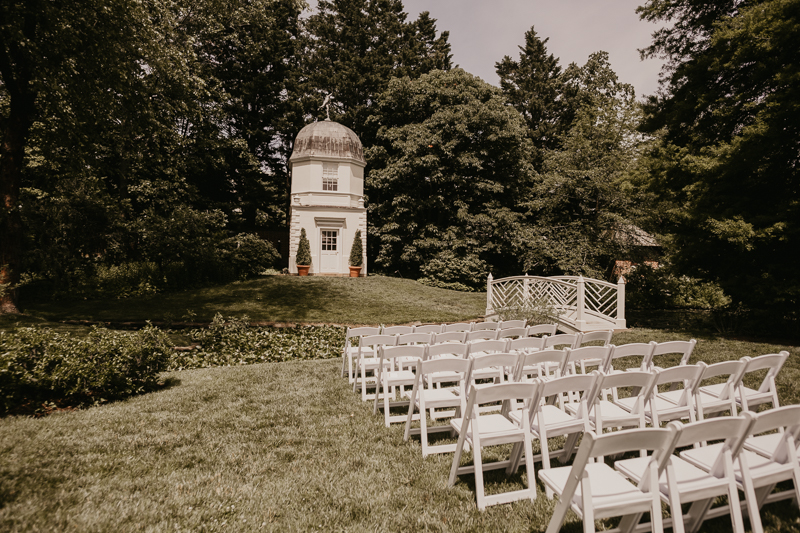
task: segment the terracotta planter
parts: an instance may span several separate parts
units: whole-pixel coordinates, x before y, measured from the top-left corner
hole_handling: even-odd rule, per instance
[[[362,266],[349,266],[349,272],[350,277],[359,277],[360,275],[360,271],[362,270]]]
[[[308,276],[309,268],[310,270],[310,265],[297,265],[298,275],[301,276]]]

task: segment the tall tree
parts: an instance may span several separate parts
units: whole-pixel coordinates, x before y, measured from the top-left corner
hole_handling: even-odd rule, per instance
[[[528,222],[523,229],[518,251],[525,270],[541,274],[582,274],[602,278],[609,272],[611,262],[620,251],[622,244],[615,236],[630,226],[635,218],[635,195],[627,176],[636,156],[641,136],[636,132],[641,114],[631,85],[620,82],[609,64],[607,52],[598,52],[591,55],[584,66],[570,65],[563,74],[563,85],[571,92],[575,115],[568,131],[558,137],[558,147],[545,151],[542,171],[535,182],[530,200],[526,202]]]
[[[795,310],[800,302],[800,286],[794,254],[800,243],[800,152],[797,141],[800,136],[800,100],[796,89],[800,68],[796,59],[800,32],[800,3],[795,0],[729,1],[707,4],[690,1],[652,0],[639,9],[640,16],[649,21],[664,20],[675,24],[656,33],[644,55],[661,55],[668,59],[659,94],[648,99],[646,131],[663,131],[650,184],[668,208],[665,223],[675,236],[677,265],[683,272],[716,281],[737,301],[755,307],[766,307],[783,312]]]
[[[433,69],[448,70],[451,66],[447,31],[436,37],[435,21],[424,11],[417,21],[407,23],[401,0],[319,0],[316,12],[307,19],[307,57],[304,61],[308,94],[317,94],[307,112],[319,119],[325,118],[325,112],[320,107],[324,94],[332,94],[334,101],[331,118],[353,129],[367,146],[373,143],[375,132],[366,126],[367,119],[372,113],[378,97],[387,87],[391,78],[407,76],[417,77]]]
[[[559,145],[562,136],[568,129],[574,117],[574,113],[566,106],[565,89],[561,69],[556,58],[547,51],[546,44],[549,39],[540,39],[533,27],[525,33],[525,45],[520,47],[519,61],[506,56],[496,64],[496,70],[500,80],[500,86],[506,98],[523,116],[528,126],[529,136],[533,143],[534,151],[532,155],[534,168],[541,172],[546,150],[556,149]]]
[[[530,148],[524,121],[514,109],[507,106],[499,90],[460,69],[434,71],[415,80],[407,77],[391,81],[388,88],[379,98],[370,122],[378,126],[377,142],[366,150],[370,165],[366,185],[370,223],[370,254],[381,268],[390,271],[399,270],[405,276],[423,276],[439,284],[455,287],[477,287],[484,283],[488,270],[500,275],[515,272],[517,266],[512,259],[512,238],[521,219],[520,203],[532,181],[533,172],[528,159]]]

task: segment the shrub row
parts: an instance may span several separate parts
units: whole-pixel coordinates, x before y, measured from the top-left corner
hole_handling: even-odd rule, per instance
[[[197,349],[187,352],[176,353],[173,357],[169,369],[174,370],[220,366],[228,366],[294,360],[325,359],[339,357],[345,338],[345,328],[333,326],[300,326],[292,328],[260,327],[249,327],[248,317],[225,319],[218,313],[208,328],[190,330],[188,334],[192,340],[200,345]]]
[[[118,399],[152,390],[158,385],[159,374],[167,368],[173,349],[166,333],[149,326],[135,333],[119,332],[94,327],[86,337],[58,334],[49,329],[21,328],[13,332],[0,332],[0,410],[5,413],[25,403],[37,403],[55,400],[67,400],[71,405],[98,403]]]
[[[296,360],[337,358],[344,342],[344,328],[332,326],[307,326],[291,328],[250,327],[247,317],[226,319],[218,314],[208,328],[190,330],[187,335],[200,346],[189,352],[176,352],[166,332],[150,325],[136,332],[123,332],[94,327],[86,337],[55,333],[51,329],[21,328],[13,332],[0,332],[0,415],[19,410],[20,406],[38,406],[45,402],[58,401],[71,406],[95,404],[119,399],[153,390],[159,386],[159,374],[163,371]]]

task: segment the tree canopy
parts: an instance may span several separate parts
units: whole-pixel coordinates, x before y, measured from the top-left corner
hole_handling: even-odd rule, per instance
[[[796,58],[800,32],[800,2],[787,0],[700,3],[689,1],[652,0],[638,10],[643,19],[673,21],[675,26],[659,31],[644,55],[660,55],[669,59],[659,94],[648,99],[644,131],[659,133],[660,141],[651,153],[650,184],[662,203],[663,227],[674,236],[676,266],[683,272],[718,281],[735,300],[749,306],[789,310],[797,308],[800,286],[793,257],[800,242],[800,181],[798,177],[800,122],[797,87],[800,71]]]

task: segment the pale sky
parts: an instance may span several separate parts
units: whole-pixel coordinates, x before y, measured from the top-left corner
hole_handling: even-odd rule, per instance
[[[533,25],[540,39],[549,38],[546,49],[556,57],[563,68],[572,62],[583,65],[591,53],[601,50],[608,52],[612,67],[622,81],[634,85],[637,99],[656,92],[661,61],[652,59],[640,61],[638,50],[647,46],[651,40],[651,33],[662,25],[640,21],[635,9],[645,0],[402,0],[410,21],[416,19],[420,12],[428,10],[437,21],[437,30],[449,30],[454,64],[494,85],[500,85],[494,65],[507,54],[516,60],[519,56],[519,46],[524,44],[524,35]]]

